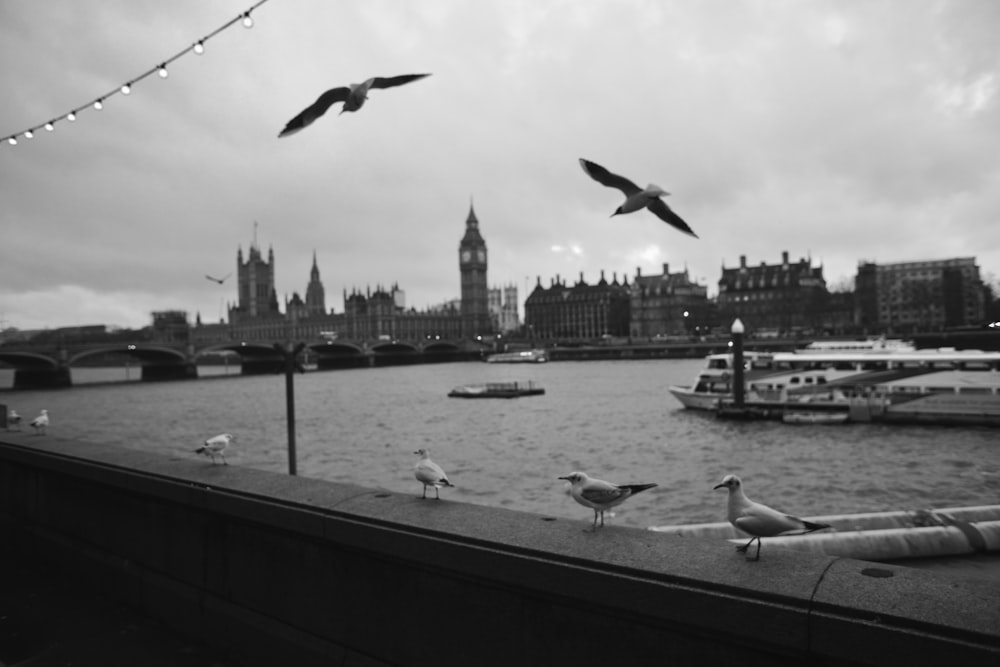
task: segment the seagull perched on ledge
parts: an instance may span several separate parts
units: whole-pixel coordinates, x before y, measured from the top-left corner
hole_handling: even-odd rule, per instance
[[[419,449],[413,453],[421,457],[415,466],[414,471],[416,479],[423,484],[423,494],[422,498],[426,498],[426,490],[428,486],[435,487],[436,499],[440,499],[439,494],[439,490],[442,486],[455,487],[448,479],[443,469],[429,458],[429,450],[425,449]]]
[[[44,435],[50,422],[47,410],[46,409],[42,409],[37,417],[30,422],[30,426],[35,428],[36,435]]]
[[[22,417],[14,408],[10,408],[8,412],[7,419],[7,426],[8,430],[20,430],[20,425],[22,421]]]
[[[314,103],[305,109],[287,123],[285,127],[279,134],[279,138],[293,134],[307,127],[324,114],[334,104],[338,102],[344,102],[340,113],[356,111],[362,107],[367,99],[368,91],[372,89],[382,89],[398,86],[427,77],[431,74],[411,74],[391,77],[373,77],[359,84],[355,84],[333,88],[321,94]]]
[[[594,522],[591,530],[596,531],[597,527],[598,515],[600,515],[600,526],[604,526],[604,512],[609,509],[620,504],[633,495],[659,485],[655,483],[618,485],[606,481],[590,478],[585,472],[573,472],[568,475],[557,478],[571,482],[570,494],[576,502],[594,510]]]
[[[194,451],[195,453],[204,454],[211,457],[213,465],[216,463],[215,456],[221,456],[224,465],[228,465],[224,453],[232,441],[235,440],[235,436],[228,433],[224,433],[205,440],[204,445]]]
[[[625,202],[615,210],[612,216],[629,213],[646,208],[666,223],[691,236],[698,238],[689,225],[666,204],[661,198],[670,194],[658,186],[650,183],[644,190],[625,177],[614,174],[593,162],[580,158],[580,163],[584,171],[592,178],[603,185],[615,188],[623,192],[626,197]]]
[[[739,552],[746,553],[753,542],[757,541],[756,556],[751,560],[759,560],[761,543],[760,538],[765,536],[794,535],[830,528],[828,524],[822,524],[806,521],[797,517],[783,513],[765,505],[751,501],[744,493],[739,476],[729,474],[721,482],[712,489],[728,488],[728,519],[734,527],[752,536],[748,543],[736,548]]]

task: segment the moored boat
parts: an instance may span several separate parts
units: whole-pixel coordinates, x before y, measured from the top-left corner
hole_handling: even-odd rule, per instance
[[[486,357],[485,361],[489,363],[543,363],[548,361],[548,355],[544,349],[531,349],[526,350],[498,353],[493,354]]]
[[[810,349],[770,355],[766,360],[754,356],[745,362],[745,398],[743,416],[756,417],[766,415],[771,418],[795,411],[809,411],[809,403],[824,402],[846,416],[839,421],[884,421],[1000,425],[1000,353],[949,348],[915,349],[909,345],[882,345],[853,349],[815,346]],[[723,416],[733,416],[732,355],[710,355],[704,368],[690,388],[671,387],[670,391],[687,409],[730,410]]]
[[[810,425],[823,424],[841,424],[849,420],[849,414],[846,410],[842,411],[823,411],[801,410],[785,410],[782,415],[782,422],[790,424],[806,424]]]
[[[546,393],[544,389],[536,385],[533,381],[521,382],[498,382],[464,385],[456,387],[449,392],[448,397],[471,398],[514,398],[523,396],[542,395]]]

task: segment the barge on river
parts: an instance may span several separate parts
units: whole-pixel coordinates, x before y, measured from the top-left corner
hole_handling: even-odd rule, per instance
[[[543,395],[546,391],[531,381],[525,382],[495,382],[480,384],[463,385],[450,390],[448,397],[469,398],[515,398],[524,396]]]
[[[548,357],[547,352],[543,349],[530,349],[525,350],[497,353],[488,356],[485,360],[488,363],[544,363],[548,361]]]
[[[733,368],[732,354],[711,354],[690,387],[670,387],[670,391],[686,408],[717,411],[723,417],[786,419],[786,415],[798,415],[784,421],[803,422],[807,414],[839,415],[827,421],[872,421],[1000,425],[1000,353],[948,348],[921,349],[895,342],[889,344],[874,342],[868,347],[857,345],[841,350],[829,343],[787,353],[762,354],[749,352],[744,359],[745,400],[743,406],[735,406],[732,384]]]

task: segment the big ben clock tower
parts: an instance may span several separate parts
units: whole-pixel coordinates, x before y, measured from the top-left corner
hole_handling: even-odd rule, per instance
[[[470,202],[470,210],[466,222],[466,230],[459,246],[459,252],[461,283],[461,312],[463,323],[463,336],[470,338],[480,334],[491,334],[491,327],[488,306],[487,259],[486,245],[480,233],[478,221]]]

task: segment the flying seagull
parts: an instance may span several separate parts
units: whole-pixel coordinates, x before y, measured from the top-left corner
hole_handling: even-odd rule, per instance
[[[231,272],[222,278],[217,278],[213,276],[206,274],[205,278],[209,280],[217,283],[221,285],[233,274]]]
[[[751,501],[744,493],[741,480],[738,476],[730,474],[725,476],[720,484],[716,485],[713,489],[728,488],[728,519],[734,527],[752,536],[747,544],[737,547],[738,552],[746,553],[751,544],[756,540],[757,546],[756,554],[753,560],[759,560],[761,543],[760,538],[765,536],[792,535],[806,533],[831,527],[828,525],[811,522],[783,513],[765,505]]]
[[[568,475],[558,478],[571,482],[570,493],[576,502],[594,510],[594,521],[592,530],[596,531],[597,527],[598,515],[600,515],[600,525],[604,526],[604,512],[609,509],[622,503],[628,498],[640,492],[658,486],[654,483],[618,485],[606,481],[590,478],[585,472],[573,472]]]
[[[413,453],[421,457],[415,466],[414,471],[416,479],[423,484],[423,494],[422,498],[426,498],[426,490],[428,486],[435,487],[436,499],[440,499],[439,494],[439,490],[442,486],[455,487],[448,479],[443,469],[437,464],[430,460],[428,449],[419,449]]]
[[[344,102],[340,113],[356,111],[362,107],[366,101],[369,90],[389,88],[402,85],[428,76],[431,74],[411,74],[391,77],[372,77],[362,83],[333,88],[321,94],[316,101],[288,122],[285,127],[279,134],[279,138],[287,136],[304,129],[328,111],[331,106],[338,102]]]
[[[593,162],[580,158],[580,163],[584,171],[592,178],[603,185],[615,188],[623,192],[626,197],[625,202],[615,210],[611,216],[630,213],[646,207],[663,221],[683,232],[692,236],[698,238],[688,224],[670,208],[661,198],[670,194],[658,186],[650,184],[643,190],[627,178],[612,173]]]
[[[47,410],[46,409],[42,409],[37,417],[29,423],[35,429],[36,435],[44,435],[50,422]]]
[[[235,440],[235,436],[228,433],[223,433],[206,440],[202,446],[195,450],[195,453],[202,454],[211,457],[214,466],[216,456],[221,456],[224,465],[228,465],[224,453],[231,441]]]

